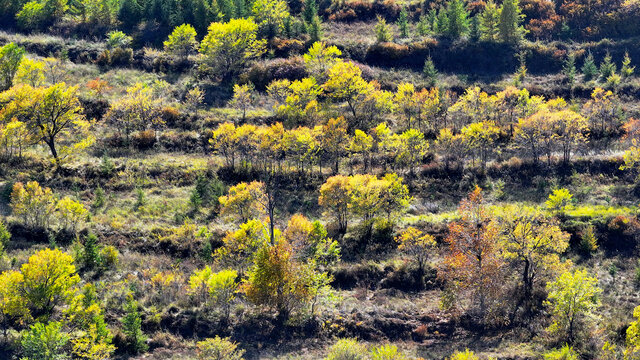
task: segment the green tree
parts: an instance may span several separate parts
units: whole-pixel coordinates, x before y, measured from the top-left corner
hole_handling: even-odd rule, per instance
[[[391,41],[393,36],[392,35],[391,30],[385,19],[379,16],[378,16],[376,25],[375,25],[374,29],[376,36],[376,40],[378,43]]]
[[[16,73],[14,79],[16,83],[21,83],[29,85],[33,87],[37,87],[42,85],[45,80],[44,71],[45,63],[41,61],[24,58],[21,61]]]
[[[25,330],[22,335],[21,344],[25,360],[64,360],[70,358],[65,348],[69,340],[69,335],[64,333],[60,322],[50,322],[46,324],[39,322],[31,326],[29,330]]]
[[[575,56],[572,52],[568,54],[563,67],[563,74],[567,80],[568,83],[570,88],[574,88],[573,87],[575,83],[577,72],[575,62]]]
[[[480,23],[481,39],[485,41],[493,41],[497,40],[498,36],[499,29],[498,25],[500,21],[500,10],[493,0],[487,2],[484,10],[480,16]]]
[[[584,61],[583,65],[581,69],[584,76],[584,81],[589,81],[597,77],[599,73],[599,71],[595,63],[594,57],[593,56],[591,52],[590,51]]]
[[[521,12],[519,4],[519,0],[504,0],[501,7],[498,29],[498,34],[501,41],[511,44],[517,44],[522,40],[526,31],[521,24],[524,20],[524,16]]]
[[[312,18],[311,22],[307,24],[307,33],[309,34],[310,40],[310,41],[315,42],[320,41],[322,38],[323,32],[322,27],[322,23],[320,17],[317,15]]]
[[[453,39],[457,39],[464,35],[468,32],[469,28],[469,20],[468,18],[469,14],[465,7],[464,3],[460,0],[453,0],[448,3],[447,10],[447,18],[446,33],[449,37]]]
[[[615,64],[616,63],[613,63],[611,55],[608,52],[600,65],[600,69],[599,70],[601,81],[605,81],[612,75],[616,73],[617,68]]]
[[[168,38],[168,40],[164,42],[164,47],[167,52],[183,59],[188,58],[186,57],[197,49],[198,45],[196,38],[197,33],[193,26],[186,23],[175,28]]]
[[[18,46],[12,42],[0,47],[0,92],[9,89],[13,84],[13,80],[23,58],[25,52],[24,48]]]
[[[233,19],[226,23],[214,22],[209,26],[208,33],[202,41],[200,48],[200,52],[203,56],[200,65],[200,69],[203,73],[227,79],[236,75],[246,67],[247,63],[261,56],[265,51],[265,40],[257,40],[258,25],[251,19]]]
[[[434,87],[437,82],[438,72],[430,56],[425,60],[425,61],[423,69],[423,74],[425,78],[429,81],[429,85]]]
[[[267,38],[270,39],[278,35],[284,29],[284,20],[290,17],[288,3],[283,0],[254,0],[252,13],[257,23],[261,33]]]
[[[234,92],[233,97],[230,103],[231,106],[243,112],[242,113],[241,123],[244,123],[246,120],[246,113],[248,108],[253,104],[254,94],[254,87],[252,83],[240,85],[235,83],[233,89]]]
[[[31,227],[48,227],[52,216],[55,210],[56,204],[55,198],[50,188],[42,188],[38,182],[32,181],[25,184],[18,182],[13,185],[11,196],[11,207],[14,215],[21,217],[26,226]]]
[[[317,80],[321,82],[325,79],[327,70],[340,61],[340,57],[343,53],[335,46],[328,46],[323,42],[316,41],[313,44],[303,56],[305,67],[311,76],[312,76]]]
[[[602,291],[597,285],[599,281],[595,278],[589,276],[586,270],[577,270],[572,273],[567,271],[562,274],[554,281],[547,284],[548,298],[545,304],[550,307],[552,318],[552,323],[547,329],[548,332],[561,338],[571,344],[575,341],[579,331],[586,326],[585,320],[593,315],[593,311],[598,307],[600,303],[599,296]]]
[[[318,16],[318,5],[316,0],[304,0],[304,7],[302,15],[303,18],[306,23],[309,24],[314,20],[314,18]]]
[[[128,348],[128,350],[134,354],[142,353],[147,351],[148,347],[146,343],[146,338],[141,329],[141,320],[138,303],[133,297],[132,292],[127,295],[126,303],[124,307],[125,314],[121,321],[123,328],[123,333],[125,334]]]
[[[75,286],[80,280],[73,264],[73,258],[69,255],[58,250],[44,249],[31,256],[27,262],[21,266],[20,271],[8,271],[2,274],[4,298],[8,303],[4,305],[3,312],[20,317],[27,321],[34,319],[40,319],[47,320],[52,314],[55,307],[60,304],[68,303],[74,294]]]
[[[400,37],[405,38],[409,37],[409,26],[408,13],[406,7],[402,7],[402,8],[398,17],[397,24],[398,28],[400,32]]]
[[[635,68],[635,66],[631,66],[631,59],[628,53],[629,52],[625,52],[625,55],[622,62],[621,73],[624,79],[628,79],[629,78],[633,75]]]

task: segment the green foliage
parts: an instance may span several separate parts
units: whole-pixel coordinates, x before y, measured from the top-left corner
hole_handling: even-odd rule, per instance
[[[434,87],[437,82],[438,72],[430,56],[425,60],[425,61],[423,69],[423,73],[424,77],[428,80],[430,85]]]
[[[260,33],[264,35],[267,39],[271,39],[281,33],[284,28],[284,20],[290,17],[288,3],[283,0],[255,0],[253,3],[252,13],[259,28]]]
[[[420,16],[419,20],[416,26],[416,31],[419,36],[428,36],[431,31],[431,25],[429,19],[427,15],[423,15],[421,16]]]
[[[553,190],[545,204],[549,210],[558,213],[562,213],[572,208],[572,200],[573,196],[568,189],[564,188],[561,188]]]
[[[366,348],[362,345],[355,339],[339,339],[335,344],[330,347],[329,353],[325,360],[365,360],[367,357],[367,353]]]
[[[602,291],[597,285],[599,281],[595,278],[589,276],[586,270],[577,270],[572,273],[567,271],[562,274],[554,281],[547,284],[548,298],[545,304],[550,307],[552,318],[552,323],[546,330],[551,334],[557,336],[571,344],[575,341],[579,331],[588,326],[585,322],[586,319],[593,316],[593,312],[600,304],[599,296]]]
[[[526,31],[521,24],[524,20],[524,16],[521,12],[519,4],[519,0],[504,0],[501,7],[498,28],[498,36],[500,40],[506,43],[515,44],[519,43],[523,38]]]
[[[120,31],[112,31],[107,34],[107,46],[112,49],[120,48],[121,49],[125,49],[130,47],[133,38]]]
[[[102,208],[105,204],[106,199],[104,190],[99,186],[95,191],[94,196],[93,207],[94,209],[98,209]]]
[[[608,78],[616,73],[617,68],[615,64],[616,63],[613,63],[611,55],[608,52],[600,65],[599,74],[600,72],[600,79],[603,81],[607,81]]]
[[[81,259],[82,259],[82,263],[85,269],[93,269],[100,264],[99,250],[98,243],[98,239],[96,235],[90,232],[85,239]]]
[[[402,8],[398,17],[397,23],[400,33],[400,37],[405,38],[409,36],[409,28],[408,13],[406,7],[402,7]]]
[[[453,39],[457,39],[464,35],[468,32],[469,28],[469,20],[468,18],[469,14],[465,7],[464,1],[460,0],[453,0],[448,3],[446,12],[447,16],[446,35]]]
[[[26,30],[36,30],[44,28],[47,24],[51,22],[51,16],[47,10],[44,2],[36,1],[30,1],[25,4],[20,12],[16,14],[16,19],[20,27]]]
[[[457,351],[452,354],[447,360],[479,360],[479,357],[474,354],[474,352],[473,352],[468,349],[464,350],[466,351]]]
[[[304,7],[303,11],[302,16],[305,22],[308,24],[312,23],[314,20],[318,15],[318,5],[316,0],[304,0]]]
[[[564,63],[563,70],[563,74],[566,78],[571,88],[573,87],[576,79],[577,71],[575,63],[575,57],[574,53],[569,53]]]
[[[404,360],[408,358],[398,350],[397,346],[388,344],[384,345],[378,346],[371,351],[371,360]]]
[[[45,325],[39,322],[31,326],[29,330],[25,330],[22,334],[21,344],[24,357],[23,359],[30,360],[64,360],[70,358],[68,354],[64,349],[69,341],[69,336],[62,331],[62,324],[59,322],[50,322]]]
[[[528,70],[526,64],[526,58],[528,54],[526,51],[522,51],[516,54],[516,56],[520,64],[514,76],[514,84],[516,87],[521,85],[525,78],[527,74]]]
[[[322,29],[322,25],[320,17],[316,15],[312,18],[311,22],[307,24],[306,29],[309,36],[311,42],[316,42],[321,40],[322,38],[323,33]]]
[[[625,52],[625,55],[623,59],[622,64],[621,71],[620,71],[623,78],[626,79],[630,78],[633,74],[635,69],[635,66],[631,66],[631,59],[628,53],[629,52]]]
[[[126,337],[128,349],[132,354],[138,354],[146,352],[148,348],[146,342],[146,338],[141,329],[141,319],[138,308],[138,302],[133,298],[133,294],[129,293],[124,308],[125,314],[121,321],[124,333]]]
[[[147,204],[146,194],[145,194],[144,190],[140,187],[136,187],[135,191],[135,195],[136,201],[133,207],[135,211],[138,211]]]
[[[376,37],[376,41],[379,43],[384,42],[388,42],[392,40],[392,35],[390,26],[387,24],[385,19],[379,16],[378,16],[376,25],[375,25],[374,29]]]
[[[249,272],[243,288],[248,300],[257,305],[264,305],[276,310],[281,318],[286,319],[295,311],[304,308],[311,299],[313,294],[309,290],[311,278],[310,268],[296,261],[293,257],[291,246],[284,240],[277,240],[274,245],[266,245],[257,251],[254,257],[254,263]]]
[[[238,277],[238,273],[234,270],[225,270],[215,273],[212,272],[210,267],[206,266],[203,270],[197,271],[189,278],[189,287],[191,294],[196,296],[212,305],[221,309],[225,317],[228,318],[231,305],[234,299],[239,285],[236,281]]]
[[[589,81],[593,79],[598,78],[597,77],[599,73],[598,67],[596,66],[594,58],[591,52],[590,51],[584,61],[582,68],[581,68],[584,78],[585,81]]]
[[[473,42],[477,42],[481,37],[480,21],[480,17],[481,16],[477,15],[471,18],[470,22],[469,39]]]
[[[486,5],[484,10],[480,15],[480,25],[481,39],[485,41],[494,41],[498,39],[498,33],[499,31],[498,26],[500,19],[500,10],[497,6],[493,0],[489,0]]]
[[[12,42],[0,47],[0,91],[9,89],[13,84],[13,80],[23,58],[25,52],[24,48],[20,47]]]
[[[200,71],[215,77],[227,78],[239,74],[249,62],[261,56],[265,51],[265,40],[257,40],[258,25],[251,19],[234,19],[226,23],[215,22],[210,25],[207,34],[201,42],[200,52],[203,56],[200,65]]]
[[[164,50],[173,55],[185,58],[197,49],[198,45],[196,38],[197,33],[194,27],[188,24],[184,24],[175,28],[164,43]]]
[[[579,357],[572,347],[565,343],[561,348],[548,351],[545,353],[543,355],[544,360],[579,360]]]
[[[238,344],[232,341],[228,338],[221,338],[218,335],[214,338],[208,338],[197,343],[198,357],[199,360],[243,360],[244,350],[238,348]]]
[[[1,259],[6,250],[8,245],[11,238],[11,234],[2,220],[0,220],[0,257]]]
[[[596,251],[598,247],[598,240],[595,233],[595,229],[593,225],[589,225],[582,231],[581,236],[580,246],[585,253],[592,253]]]

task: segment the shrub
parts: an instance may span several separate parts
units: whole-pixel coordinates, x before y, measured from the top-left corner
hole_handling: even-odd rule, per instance
[[[0,220],[0,257],[3,255],[8,245],[9,241],[11,237],[11,233],[8,230],[5,224]]]
[[[398,351],[397,346],[393,345],[386,344],[386,345],[379,346],[374,348],[371,353],[371,360],[403,360],[407,359],[405,355]]]
[[[102,266],[106,268],[114,268],[118,265],[119,261],[119,251],[113,246],[109,245],[104,247],[99,251],[99,255],[101,262]]]
[[[135,147],[140,150],[146,150],[150,149],[155,145],[156,141],[156,136],[154,130],[145,130],[137,133],[132,137],[132,142]]]
[[[358,343],[357,339],[340,339],[330,348],[328,356],[327,355],[326,360],[365,360],[367,357],[367,352],[364,346]]]
[[[114,48],[110,53],[109,64],[113,66],[126,66],[131,64],[133,60],[133,49]]]
[[[479,360],[479,357],[474,354],[475,353],[469,350],[467,348],[464,352],[458,351],[452,354],[450,358],[447,359],[449,360]]]
[[[14,215],[18,216],[22,218],[26,226],[33,227],[48,227],[51,217],[55,210],[56,205],[54,196],[50,188],[42,188],[38,182],[32,181],[25,185],[20,182],[14,184],[11,196],[11,205]]]
[[[591,253],[596,251],[598,247],[598,240],[595,234],[595,230],[593,224],[585,228],[582,232],[580,245],[583,251],[587,253]]]
[[[64,349],[69,341],[69,336],[62,331],[62,324],[59,322],[50,322],[46,325],[39,322],[30,327],[30,329],[23,332],[21,341],[22,351],[25,359],[52,360],[61,360],[70,358]]]
[[[554,349],[547,352],[543,355],[544,360],[579,360],[578,356],[572,347],[567,344],[558,349]]]
[[[548,199],[545,203],[548,209],[554,212],[561,213],[571,208],[572,204],[571,203],[573,196],[568,189],[563,188],[553,190]]]
[[[238,348],[238,344],[229,340],[229,338],[221,338],[217,336],[214,338],[209,338],[197,343],[198,360],[243,360],[244,350]]]
[[[133,296],[130,292],[127,296],[127,301],[124,307],[125,315],[121,321],[126,339],[128,349],[131,353],[136,354],[142,353],[147,351],[148,347],[146,343],[146,336],[142,333],[141,326],[141,319],[138,308],[138,302],[134,300]]]

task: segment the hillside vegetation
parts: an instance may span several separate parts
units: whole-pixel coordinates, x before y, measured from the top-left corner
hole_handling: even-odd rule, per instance
[[[52,360],[161,359],[235,360],[266,359],[389,360],[422,359],[584,359],[631,360],[640,358],[640,210],[640,81],[635,72],[640,53],[640,3],[634,0],[422,0],[0,0],[0,359]]]

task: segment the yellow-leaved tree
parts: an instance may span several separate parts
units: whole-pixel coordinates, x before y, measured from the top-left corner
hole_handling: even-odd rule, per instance
[[[37,143],[42,142],[48,147],[57,166],[62,160],[94,144],[95,138],[90,131],[91,124],[82,116],[82,109],[77,94],[77,86],[70,87],[63,83],[58,83],[50,86],[34,88],[28,85],[18,85],[0,94],[0,100],[7,104],[0,113],[0,120],[16,118],[26,124],[31,138]]]
[[[257,38],[258,25],[250,18],[248,19],[233,19],[226,23],[215,22],[211,23],[208,29],[208,33],[201,42],[200,51],[202,55],[200,63],[200,71],[211,76],[224,79],[228,79],[240,73],[249,62],[260,57],[265,51],[265,46],[266,42]]]

